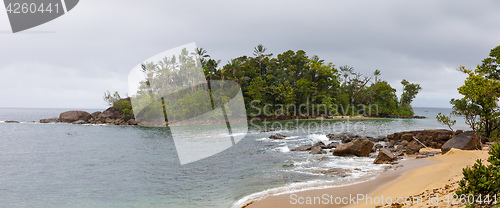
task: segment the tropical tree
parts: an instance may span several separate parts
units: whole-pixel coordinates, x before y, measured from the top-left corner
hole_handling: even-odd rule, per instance
[[[193,55],[197,55],[200,60],[200,62],[203,68],[205,66],[207,62],[206,58],[207,58],[211,57],[208,55],[206,50],[202,48],[196,48],[194,53],[193,54]]]
[[[254,48],[254,52],[253,55],[257,57],[259,62],[259,68],[261,72],[261,75],[265,74],[262,69],[262,59],[264,58],[264,54],[267,49],[268,48],[266,48],[261,44],[258,45],[258,46]]]
[[[488,78],[493,74],[488,74],[483,71],[480,66],[474,70],[468,70],[462,66],[458,70],[468,75],[463,85],[458,88],[458,92],[464,96],[462,99],[453,99],[449,102],[453,105],[453,114],[460,115],[465,117],[468,125],[475,131],[486,137],[491,138],[493,132],[498,130],[500,123],[500,108],[498,104],[500,96],[500,81]]]
[[[346,86],[348,76],[354,73],[354,68],[350,66],[346,65],[344,65],[339,68],[342,73],[344,77],[344,86]]]
[[[381,74],[381,73],[377,68],[377,71],[376,69],[374,73],[375,81],[375,85],[378,81],[378,76],[382,75]]]

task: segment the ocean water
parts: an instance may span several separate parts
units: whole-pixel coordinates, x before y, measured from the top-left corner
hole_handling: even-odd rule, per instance
[[[440,112],[448,114],[452,109],[422,108],[415,108],[416,114],[429,117],[425,119],[324,120],[281,121],[272,123],[250,123],[249,133],[236,145],[216,155],[185,165],[180,165],[175,146],[167,128],[159,128],[57,124],[42,124],[28,122],[57,116],[68,109],[24,109],[0,108],[0,203],[0,207],[189,207],[236,207],[250,200],[260,198],[266,195],[287,193],[302,190],[344,185],[372,179],[383,170],[384,165],[372,165],[373,158],[339,157],[331,155],[311,155],[306,152],[294,152],[289,150],[298,146],[323,141],[328,144],[327,134],[347,131],[364,136],[377,136],[390,134],[398,131],[448,128],[436,122],[435,115]],[[327,176],[316,172],[331,168],[344,168],[349,172],[347,177]],[[267,138],[274,133],[280,133],[289,137],[284,140],[272,140]],[[461,118],[457,118],[455,129],[468,129]],[[259,133],[260,130],[274,128],[276,132]],[[4,120],[16,120],[22,122],[18,124],[5,123]],[[94,109],[84,109],[90,112],[98,111]],[[194,134],[204,135],[203,131]]]

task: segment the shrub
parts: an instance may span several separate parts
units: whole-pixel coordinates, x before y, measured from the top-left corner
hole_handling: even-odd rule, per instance
[[[491,207],[491,204],[495,203],[494,199],[498,199],[497,202],[500,202],[498,194],[500,193],[500,143],[496,143],[492,145],[492,148],[489,152],[490,157],[488,159],[489,165],[484,165],[481,160],[478,159],[472,168],[471,167],[467,167],[463,169],[463,178],[459,182],[460,189],[456,193],[460,199],[465,199],[466,202],[468,198],[480,199],[475,201],[471,204],[469,204],[469,207]],[[490,201],[485,202],[486,197],[488,197]]]

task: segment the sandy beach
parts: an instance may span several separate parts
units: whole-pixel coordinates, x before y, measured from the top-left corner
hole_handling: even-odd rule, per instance
[[[398,199],[401,204],[408,203],[403,207],[429,207],[431,200],[433,203],[438,200],[438,204],[431,204],[438,207],[449,207],[452,205],[443,201],[448,194],[453,202],[452,196],[454,192],[458,187],[457,182],[462,178],[462,168],[474,164],[476,159],[481,159],[486,160],[489,156],[485,150],[467,151],[453,149],[444,155],[439,155],[426,159],[411,159],[400,161],[401,167],[383,173],[373,180],[348,186],[299,192],[268,197],[262,200],[253,202],[244,207],[251,208],[312,207],[368,207],[385,206],[387,202],[398,203]]]

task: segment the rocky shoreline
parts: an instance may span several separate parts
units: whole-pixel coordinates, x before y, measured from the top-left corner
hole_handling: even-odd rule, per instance
[[[364,137],[350,133],[332,134],[326,135],[329,139],[330,143],[326,144],[321,141],[314,144],[310,144],[302,145],[290,151],[309,151],[309,154],[331,154],[335,156],[340,156],[369,157],[374,158],[373,164],[389,164],[396,165],[398,160],[407,157],[413,157],[419,159],[434,156],[438,154],[444,154],[453,148],[464,150],[481,150],[484,141],[473,132],[471,131],[464,132],[460,130],[454,131],[444,130],[426,130],[398,132],[386,136],[372,137]],[[275,134],[268,137],[271,139],[286,139],[287,135]],[[342,174],[341,170],[325,171],[325,174],[337,173]]]
[[[68,111],[61,113],[59,117],[55,117],[46,119],[41,119],[39,123],[62,123],[83,124],[96,124],[119,125],[129,125],[133,126],[138,125],[134,118],[124,119],[121,113],[117,110],[111,107],[106,110],[102,112],[98,111],[91,113],[84,111]]]

